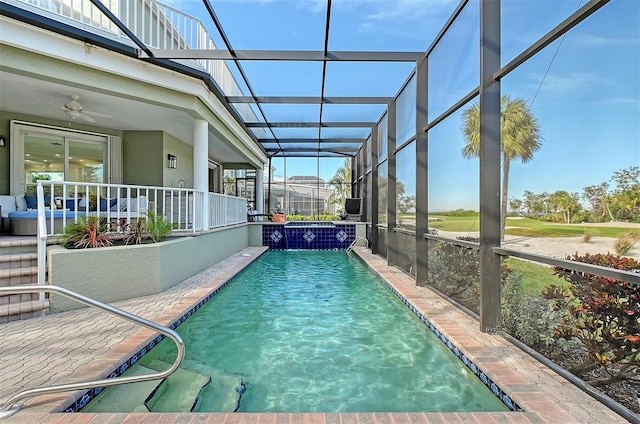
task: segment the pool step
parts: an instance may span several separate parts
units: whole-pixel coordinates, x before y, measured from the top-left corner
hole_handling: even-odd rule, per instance
[[[198,400],[199,395],[203,388],[211,382],[211,377],[192,370],[187,368],[179,368],[172,374],[168,378],[164,379],[143,403],[150,412],[192,412]],[[166,370],[172,365],[168,362],[156,359],[146,366],[157,371]]]
[[[152,412],[187,412],[202,411],[235,412],[239,407],[241,397],[245,389],[242,379],[239,375],[231,374],[192,360],[184,360],[181,367],[166,379],[135,383],[131,383],[107,388],[84,408],[82,412],[102,413],[107,412],[121,413]],[[137,364],[129,369],[124,375],[129,376],[146,375],[167,369],[172,365],[164,360],[155,359],[144,365]]]
[[[194,360],[184,359],[182,366],[193,370],[211,377],[211,383],[204,388],[197,402],[196,411],[205,411],[234,412],[238,410],[242,396],[245,392],[246,388],[241,375],[229,373],[224,370],[218,369]]]
[[[140,407],[144,408],[144,402],[150,394],[158,387],[160,380],[153,380],[144,382],[125,384],[105,389],[96,398],[83,408],[83,412],[93,412],[97,413],[112,412],[134,412]],[[124,375],[129,376],[147,375],[157,372],[154,370],[143,366],[137,365],[129,369]]]

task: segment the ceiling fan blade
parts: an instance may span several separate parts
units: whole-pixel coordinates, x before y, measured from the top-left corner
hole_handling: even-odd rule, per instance
[[[112,118],[112,116],[110,115],[98,112],[89,111],[83,110],[83,114],[89,115],[97,117],[108,118]]]
[[[95,119],[94,119],[85,112],[84,111],[81,115],[81,116],[85,121],[90,122],[96,122]]]

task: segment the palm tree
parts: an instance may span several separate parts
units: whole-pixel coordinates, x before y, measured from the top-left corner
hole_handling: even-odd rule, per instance
[[[508,187],[510,160],[519,158],[524,164],[533,158],[533,153],[540,149],[542,140],[537,121],[526,105],[523,99],[512,99],[508,96],[503,96],[501,100],[501,145],[503,172],[501,207],[501,239],[504,239],[507,209]],[[480,115],[479,104],[475,103],[463,112],[463,131],[466,143],[461,152],[465,158],[479,157],[480,145]]]
[[[330,187],[334,188],[334,193],[332,197],[331,203],[340,205],[344,213],[345,199],[350,197],[351,189],[351,173],[350,160],[346,158],[344,164],[337,169],[335,174],[329,182]]]

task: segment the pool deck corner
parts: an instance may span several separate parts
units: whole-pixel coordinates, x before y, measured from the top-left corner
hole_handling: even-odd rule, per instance
[[[25,401],[21,411],[0,423],[34,424],[39,423],[92,423],[213,423],[217,424],[248,423],[328,424],[475,423],[623,423],[627,421],[500,336],[480,332],[476,321],[427,288],[417,286],[412,278],[398,269],[387,266],[386,260],[365,249],[358,248],[353,251],[406,299],[523,408],[525,412],[437,413],[304,413],[300,414],[234,413],[181,413],[121,414],[67,413],[60,412],[80,396],[81,392],[36,397]],[[1,325],[0,350],[3,372],[0,378],[0,399],[5,400],[17,391],[37,387],[105,377],[116,367],[136,352],[155,336],[152,332],[94,309],[85,308]],[[162,293],[113,303],[119,308],[165,325],[170,324],[264,253],[265,248],[251,247],[239,252]]]

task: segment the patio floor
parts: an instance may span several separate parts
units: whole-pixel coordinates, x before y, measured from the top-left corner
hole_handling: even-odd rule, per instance
[[[13,423],[238,423],[457,423],[621,423],[628,422],[582,391],[499,336],[478,332],[478,323],[428,289],[415,287],[414,281],[401,271],[386,266],[386,261],[364,249],[355,249],[359,255],[434,324],[516,402],[527,412],[483,413],[361,413],[341,414],[331,413],[279,414],[255,413],[125,414],[61,413],[62,408],[72,403],[81,392],[36,397],[26,401],[21,412],[2,422]],[[152,339],[152,332],[95,309],[83,309],[0,325],[0,362],[3,368],[0,380],[0,399],[5,399],[19,390],[37,387],[106,377],[108,373]],[[261,254],[265,248],[252,247],[239,252],[160,294],[113,303],[117,307],[168,326],[217,287],[225,282]]]

